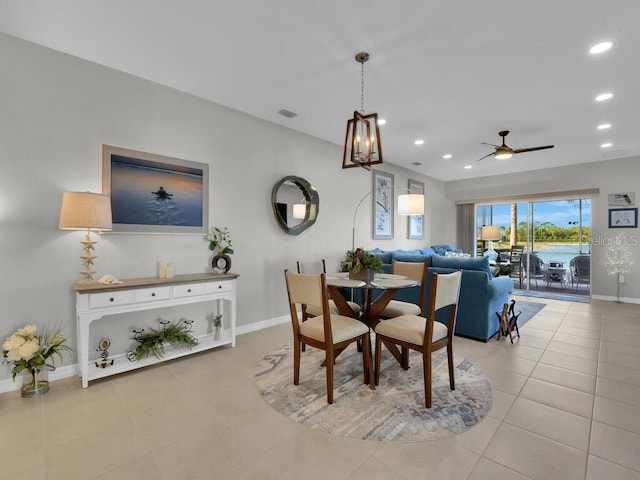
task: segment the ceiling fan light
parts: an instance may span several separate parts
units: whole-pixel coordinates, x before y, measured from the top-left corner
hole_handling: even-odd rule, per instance
[[[494,154],[495,159],[500,160],[505,160],[510,159],[513,155],[513,153],[507,150],[501,149],[497,149],[495,155]]]

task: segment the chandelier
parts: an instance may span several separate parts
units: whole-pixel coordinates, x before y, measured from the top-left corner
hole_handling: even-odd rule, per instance
[[[355,61],[361,64],[361,108],[360,112],[354,111],[353,118],[348,120],[347,124],[342,168],[362,167],[369,170],[371,165],[383,163],[382,156],[377,113],[366,114],[364,107],[364,64],[369,58],[369,54],[365,52],[361,52],[355,55]]]

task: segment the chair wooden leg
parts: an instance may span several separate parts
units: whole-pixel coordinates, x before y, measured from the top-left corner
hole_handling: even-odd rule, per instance
[[[451,390],[455,390],[455,383],[454,368],[453,347],[451,341],[450,342],[447,346],[447,351],[448,363],[450,382],[450,388]]]
[[[365,384],[368,383],[371,390],[375,390],[375,384],[374,373],[372,365],[372,359],[370,337],[369,333],[367,333],[363,342],[363,359],[364,381]]]
[[[424,382],[425,400],[425,404],[426,408],[431,408],[432,404],[431,393],[432,370],[431,361],[431,356],[423,355],[423,370]]]
[[[293,380],[294,385],[299,385],[300,362],[300,358],[301,354],[300,352],[301,348],[301,342],[297,338],[294,342],[294,382]]]
[[[380,369],[381,363],[381,357],[382,341],[380,335],[376,335],[375,356],[374,378],[374,382],[376,386],[379,384]]]
[[[401,365],[404,370],[408,370],[409,368],[409,350],[407,347],[403,346],[401,348],[401,356],[402,362],[401,360]]]
[[[327,394],[327,400],[328,404],[333,404],[333,384],[334,368],[335,358],[333,357],[333,353],[327,352],[326,363],[326,372]]]

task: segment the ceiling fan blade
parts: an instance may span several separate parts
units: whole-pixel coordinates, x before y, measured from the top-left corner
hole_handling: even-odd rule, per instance
[[[497,145],[484,142],[481,142],[482,145],[486,145],[491,146],[497,148],[501,147],[498,145]]]
[[[477,160],[477,162],[478,162],[490,156],[492,156],[496,153],[495,152],[491,152],[493,153],[490,153]]]
[[[548,145],[544,146],[534,147],[518,149],[513,150],[513,154],[522,153],[533,151],[547,149],[554,148],[554,145]]]

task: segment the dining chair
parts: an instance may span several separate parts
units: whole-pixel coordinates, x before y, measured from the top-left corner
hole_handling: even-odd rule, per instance
[[[419,283],[419,289],[418,304],[397,300],[391,300],[379,316],[385,319],[398,317],[404,315],[422,315],[424,307],[424,297],[426,285],[427,266],[426,262],[403,262],[392,260],[391,273],[404,276]]]
[[[311,262],[304,262],[296,261],[297,273],[314,274],[326,273],[326,263],[324,258],[320,260]],[[303,306],[303,321],[310,317],[318,316],[322,314],[322,310],[320,306],[311,305]],[[360,312],[361,308],[359,304],[348,300],[347,303],[352,310],[356,317]],[[329,298],[329,306],[331,313],[338,315],[339,311],[334,301]]]
[[[336,352],[340,352],[350,344],[359,341],[363,344],[362,348],[364,383],[368,383],[371,390],[375,389],[373,371],[369,328],[363,323],[353,318],[330,313],[326,284],[326,277],[325,273],[315,274],[300,274],[284,270],[294,337],[294,385],[299,385],[301,353],[302,345],[308,345],[325,351],[326,357],[324,364],[326,368],[327,400],[329,404],[333,404],[333,393],[334,367]],[[321,305],[322,315],[309,318],[305,322],[301,322],[298,315],[298,306],[305,305]]]
[[[518,246],[511,246],[511,249],[509,253],[509,262],[513,268],[511,275],[517,275],[519,279],[519,288],[522,289],[522,281],[523,277],[522,266],[522,259],[524,252],[524,247]]]
[[[453,338],[455,327],[462,272],[458,271],[448,274],[441,274],[433,273],[429,297],[426,317],[414,315],[405,315],[380,322],[375,328],[376,339],[375,358],[375,380],[377,385],[380,373],[382,343],[384,342],[388,349],[402,347],[402,368],[409,369],[408,356],[409,350],[414,350],[422,353],[425,394],[425,406],[430,409],[432,405],[431,385],[432,381],[432,352],[447,347],[450,390],[455,390],[455,384],[453,354]],[[449,313],[448,326],[434,319],[436,312],[449,306]]]

